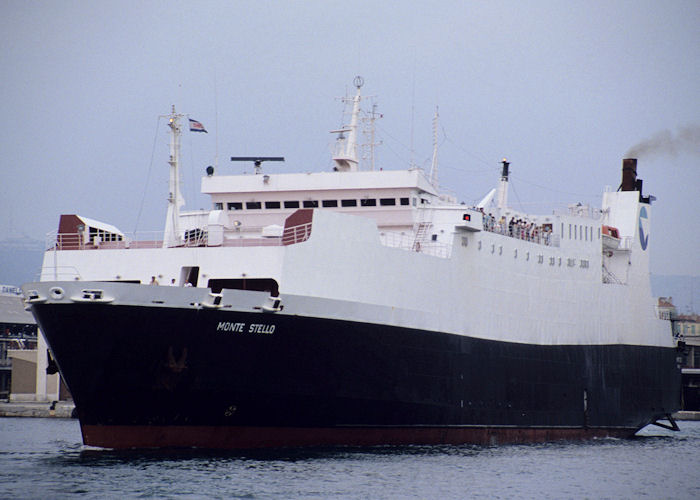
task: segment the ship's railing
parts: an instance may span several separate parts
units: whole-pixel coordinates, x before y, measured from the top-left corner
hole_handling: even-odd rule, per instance
[[[443,258],[449,258],[451,248],[449,245],[435,241],[422,241],[416,242],[414,233],[401,233],[388,231],[380,232],[380,240],[382,245],[393,248],[397,248],[408,251],[412,251]]]
[[[307,223],[285,228],[282,235],[281,240],[281,245],[290,245],[303,242],[307,240],[310,236],[312,227],[312,222]]]
[[[620,243],[618,249],[623,250],[630,250],[632,246],[633,238],[632,236],[625,236],[620,239]]]
[[[45,248],[49,250],[85,250],[108,249],[141,248],[162,248],[163,232],[157,232],[143,232],[135,233],[131,236],[125,234],[123,235],[111,234],[109,241],[98,236],[86,237],[84,233],[64,233],[52,232],[47,234]]]
[[[281,237],[262,237],[258,238],[244,237],[240,237],[236,238],[225,238],[223,242],[222,246],[227,247],[248,247],[271,246],[282,246]]]
[[[561,216],[576,216],[596,220],[600,220],[604,212],[599,208],[588,205],[569,204],[564,207],[560,205],[552,210],[552,215]]]
[[[142,232],[120,235],[113,235],[113,239],[105,241],[98,237],[86,238],[84,233],[64,233],[52,232],[47,234],[45,248],[49,250],[91,250],[124,249],[154,249],[163,247],[163,232]],[[281,236],[262,236],[263,227],[248,227],[243,230],[225,230],[223,242],[218,245],[229,247],[276,246],[296,244],[308,240],[311,233],[311,223],[285,228]],[[183,240],[177,247],[200,247],[209,245],[209,236],[208,231],[201,229],[183,231]]]
[[[560,247],[560,236],[552,233],[538,230],[537,232],[528,231],[516,226],[509,228],[507,224],[500,224],[496,222],[492,224],[485,220],[484,226],[484,230],[494,233],[542,245],[556,247]]]

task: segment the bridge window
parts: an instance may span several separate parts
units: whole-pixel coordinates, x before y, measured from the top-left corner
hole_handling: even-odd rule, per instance
[[[338,205],[338,201],[336,200],[322,200],[322,206],[325,207],[337,207]]]
[[[357,200],[355,199],[345,199],[341,200],[341,206],[344,207],[356,207],[357,205]]]
[[[366,207],[371,207],[376,206],[376,199],[371,199],[367,198],[361,200],[361,206]]]
[[[304,200],[303,203],[303,207],[306,208],[316,208],[320,205],[318,205],[318,200]]]
[[[298,208],[301,206],[300,205],[299,201],[284,201],[284,208]]]
[[[260,202],[246,202],[246,208],[249,209],[261,209],[262,207],[262,203]]]
[[[405,197],[401,198],[400,199],[400,204],[403,206],[408,206],[409,204],[409,198]]]
[[[281,203],[278,201],[267,201],[269,202],[265,202],[265,208],[268,209],[278,209],[281,207]]]
[[[380,201],[380,205],[385,206],[395,206],[396,204],[396,199],[394,198],[381,198]]]
[[[230,210],[242,210],[243,208],[243,204],[240,202],[231,202],[227,203],[227,209]]]

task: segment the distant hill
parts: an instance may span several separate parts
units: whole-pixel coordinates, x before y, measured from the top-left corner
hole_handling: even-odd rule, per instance
[[[0,283],[10,285],[19,286],[27,282],[36,281],[40,274],[44,250],[44,243],[43,242],[26,238],[13,238],[0,241]]]

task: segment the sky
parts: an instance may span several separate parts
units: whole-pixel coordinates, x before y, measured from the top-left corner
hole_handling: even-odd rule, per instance
[[[209,208],[209,201],[199,193],[199,180],[208,165],[215,165],[218,174],[241,173],[247,166],[227,161],[233,155],[285,156],[285,163],[264,165],[267,173],[330,170],[332,134],[343,122],[341,97],[352,91],[355,75],[364,77],[363,93],[383,116],[377,123],[376,168],[401,169],[413,164],[429,169],[433,146],[433,116],[439,108],[438,145],[440,186],[468,204],[477,203],[498,181],[501,157],[511,161],[510,205],[540,215],[576,202],[600,206],[604,186],[619,187],[622,158],[631,152],[639,156],[638,173],[648,194],[654,195],[650,244],[652,274],[700,275],[700,28],[699,1],[379,1],[52,1],[0,0],[0,105],[4,123],[0,137],[0,233],[6,237],[26,237],[43,241],[47,232],[56,231],[61,213],[75,213],[115,225],[125,232],[164,230],[168,177],[166,116],[172,107],[203,123],[209,134],[185,133],[182,144],[185,209]]]

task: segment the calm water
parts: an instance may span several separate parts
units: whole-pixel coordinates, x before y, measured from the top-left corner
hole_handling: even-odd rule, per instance
[[[416,498],[427,499],[460,498],[663,498],[700,499],[700,422],[680,422],[681,432],[675,433],[654,427],[645,428],[637,438],[629,440],[604,439],[581,443],[560,443],[543,445],[394,447],[239,453],[182,452],[178,453],[139,452],[119,453],[82,447],[78,421],[65,419],[0,418],[0,498],[135,497],[177,498]]]

